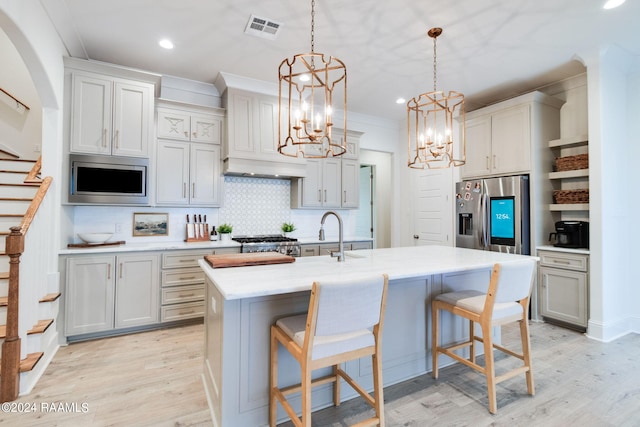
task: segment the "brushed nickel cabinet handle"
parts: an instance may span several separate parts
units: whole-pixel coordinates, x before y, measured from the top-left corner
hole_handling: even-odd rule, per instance
[[[123,265],[124,264],[120,263],[119,270],[119,278],[122,279],[123,277]]]
[[[107,130],[106,127],[103,131],[103,135],[102,144],[103,147],[107,147]]]
[[[108,266],[107,275],[107,279],[111,279],[111,265],[109,262]]]
[[[186,195],[186,189],[187,185],[186,182],[183,182],[183,198],[184,198],[188,197]]]
[[[490,168],[490,160],[489,156],[486,156],[486,169],[489,170]]]
[[[324,193],[324,201],[326,204],[327,200],[327,191],[325,188]]]
[[[346,204],[347,200],[347,192],[348,191],[344,190],[344,198],[343,202],[345,202]]]
[[[118,149],[119,147],[119,130],[116,130],[115,135],[115,148]]]
[[[192,183],[192,198],[196,198],[196,190],[195,183],[196,182]]]
[[[319,188],[318,193],[318,201],[321,202],[322,202],[321,190]]]
[[[180,277],[179,280],[191,280],[196,278],[196,276],[191,276],[187,277]]]
[[[195,295],[194,293],[191,293],[187,294],[180,294],[177,296],[181,298],[186,297],[191,297]]]

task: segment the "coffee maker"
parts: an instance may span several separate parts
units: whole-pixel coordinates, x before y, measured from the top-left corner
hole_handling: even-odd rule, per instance
[[[557,247],[572,248],[589,248],[589,223],[584,221],[559,221],[555,223],[555,232],[549,233],[549,242]]]

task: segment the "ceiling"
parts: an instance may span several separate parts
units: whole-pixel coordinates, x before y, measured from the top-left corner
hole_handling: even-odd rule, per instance
[[[614,10],[602,10],[603,0],[316,0],[315,29],[315,52],[336,56],[346,64],[348,76],[348,110],[401,120],[406,114],[406,105],[394,103],[399,96],[408,99],[433,89],[433,40],[426,35],[429,28],[438,26],[445,30],[437,40],[437,89],[465,93],[468,111],[584,72],[584,67],[576,58],[585,59],[596,52],[598,47],[613,44],[629,54],[640,57],[640,0],[631,0]],[[93,0],[40,0],[59,32],[71,56],[97,60],[194,80],[212,83],[220,71],[277,83],[279,65],[282,60],[311,50],[311,1],[291,0]],[[248,35],[244,32],[251,14],[283,24],[274,40]],[[174,41],[175,49],[167,50],[158,47],[158,40],[165,37]]]

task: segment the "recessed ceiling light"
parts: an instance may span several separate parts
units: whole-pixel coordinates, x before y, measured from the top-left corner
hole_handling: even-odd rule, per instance
[[[174,47],[174,45],[171,40],[167,39],[161,39],[158,44],[163,48],[168,49],[173,49]]]
[[[611,9],[615,8],[619,6],[625,2],[625,0],[607,0],[604,5],[603,8],[606,9]]]
[[[396,101],[397,104],[403,104],[407,101],[405,99],[401,97],[400,99],[399,97]]]

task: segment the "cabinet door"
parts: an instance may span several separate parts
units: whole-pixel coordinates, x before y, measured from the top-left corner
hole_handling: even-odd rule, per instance
[[[530,122],[529,105],[523,105],[506,109],[493,114],[492,117],[491,134],[492,142],[492,165],[493,173],[509,173],[526,172],[530,171],[531,129]]]
[[[187,205],[189,202],[189,160],[189,143],[185,143],[166,141],[158,141],[156,164],[156,203],[167,205]]]
[[[134,82],[116,81],[114,97],[114,113],[112,142],[112,154],[121,156],[148,157],[149,151],[150,128],[153,115],[153,85]]]
[[[191,141],[196,142],[219,144],[221,143],[221,129],[222,125],[221,120],[213,116],[199,115],[191,115],[191,132],[190,137]]]
[[[341,207],[342,174],[341,159],[327,158],[322,160],[323,164],[323,174],[322,178],[323,182],[322,205],[325,207]]]
[[[74,152],[96,154],[111,154],[111,147],[110,143],[112,136],[112,100],[113,84],[111,80],[93,74],[76,73],[72,74],[72,96],[71,119],[70,127],[71,131],[70,151]]]
[[[257,127],[258,155],[261,160],[267,160],[271,158],[277,161],[284,161],[288,158],[277,152],[278,142],[278,103],[276,98],[261,96],[256,99],[257,116],[259,121]]]
[[[219,146],[206,144],[192,143],[190,154],[190,205],[206,205],[211,206],[220,204],[220,193],[219,189],[220,175],[220,150]]]
[[[254,101],[251,95],[242,92],[234,93],[228,93],[228,128],[227,128],[229,143],[227,154],[232,157],[251,158],[255,156],[254,139],[254,134],[253,109]]]
[[[360,169],[358,160],[341,159],[342,171],[341,170],[342,185],[342,198],[341,202],[343,208],[358,208],[359,204],[359,185]]]
[[[318,256],[320,252],[319,245],[310,245],[304,244],[306,245],[301,245],[301,256],[305,257],[306,256]]]
[[[299,181],[302,186],[302,206],[307,207],[322,207],[322,174],[322,159],[307,159],[307,176]]]
[[[188,113],[178,110],[162,109],[158,109],[157,137],[175,140],[189,141],[190,135],[190,116]]]
[[[123,255],[117,257],[117,272],[115,323],[116,328],[153,324],[159,322],[159,261],[157,255]]]
[[[587,310],[588,306],[587,295],[587,273],[553,268],[545,267],[540,267],[540,292],[541,314],[546,317],[563,321],[572,324],[584,327],[587,327]]]
[[[115,256],[97,256],[95,257],[86,257],[68,258],[66,268],[65,335],[68,336],[110,330],[114,328],[114,314]]]
[[[463,178],[475,177],[487,175],[491,172],[491,116],[484,116],[468,120],[465,125],[466,139],[466,162],[461,171]]]

